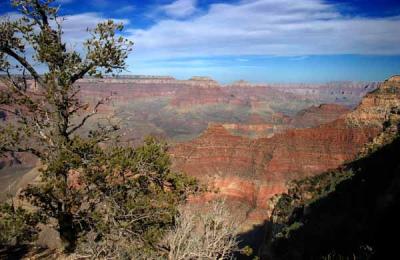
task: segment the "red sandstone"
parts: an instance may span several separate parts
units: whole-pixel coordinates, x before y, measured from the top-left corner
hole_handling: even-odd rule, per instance
[[[339,166],[347,161],[353,160],[365,145],[382,131],[384,122],[393,107],[400,107],[400,82],[390,80],[381,85],[379,90],[367,95],[355,111],[344,115],[332,122],[317,127],[305,129],[292,129],[269,138],[251,139],[233,135],[221,125],[210,125],[206,132],[195,140],[177,145],[170,150],[174,160],[174,168],[194,176],[220,191],[212,196],[223,196],[232,200],[244,202],[253,207],[253,212],[248,213],[251,222],[255,222],[264,220],[267,216],[264,211],[268,209],[267,200],[276,194],[284,192],[288,181],[314,175]],[[329,111],[333,114],[343,113],[347,110],[340,107],[332,106],[323,106],[322,110]],[[311,113],[315,112],[316,108],[312,108]]]

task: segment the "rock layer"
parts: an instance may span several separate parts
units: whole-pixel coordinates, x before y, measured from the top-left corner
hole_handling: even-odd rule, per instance
[[[212,196],[224,196],[232,200],[244,201],[253,207],[253,211],[248,212],[252,223],[259,223],[265,219],[268,213],[267,200],[276,194],[284,192],[288,181],[314,175],[337,167],[347,161],[353,160],[365,145],[376,137],[384,128],[385,123],[394,107],[400,107],[400,99],[399,94],[400,82],[392,78],[385,82],[376,90],[366,96],[354,111],[344,115],[332,122],[317,127],[305,129],[292,129],[269,138],[251,139],[233,135],[221,125],[210,125],[206,132],[195,140],[177,145],[170,150],[174,160],[174,168],[194,176],[216,188],[220,192]],[[264,214],[256,214],[261,210]],[[259,215],[258,219],[252,215]],[[335,108],[331,106],[326,108],[330,109]]]
[[[165,137],[170,141],[184,141],[189,140],[199,135],[206,129],[209,122],[225,124],[233,133],[254,138],[269,137],[285,129],[295,127],[310,127],[336,119],[341,114],[340,109],[317,107],[321,104],[328,102],[352,107],[358,104],[364,94],[376,87],[374,83],[291,84],[287,85],[253,84],[242,82],[224,86],[211,79],[202,77],[194,77],[188,80],[177,80],[171,77],[120,77],[116,78],[95,79],[89,78],[81,80],[78,84],[81,88],[81,98],[94,104],[101,98],[111,97],[111,101],[101,107],[101,117],[108,116],[113,116],[122,123],[121,128],[126,130],[123,134],[128,139],[140,140],[144,135],[149,134]],[[296,120],[296,113],[313,105],[316,111],[304,111],[304,115]]]

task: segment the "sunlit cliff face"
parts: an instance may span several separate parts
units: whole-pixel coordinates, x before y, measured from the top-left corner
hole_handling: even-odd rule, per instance
[[[399,116],[396,111],[400,106],[400,83],[397,76],[385,82],[376,90],[365,96],[358,107],[352,112],[348,112],[332,122],[311,128],[297,129],[290,129],[277,134],[270,138],[250,139],[233,135],[222,125],[212,125],[199,137],[191,141],[177,145],[170,150],[174,160],[174,166],[176,170],[180,170],[196,177],[211,185],[220,192],[208,196],[217,197],[226,197],[230,200],[243,202],[253,210],[248,211],[251,223],[260,223],[268,217],[269,211],[268,199],[275,195],[285,191],[287,181],[299,179],[321,173],[329,169],[333,169],[348,161],[354,160],[363,148],[383,131],[388,119]],[[206,195],[205,199],[209,199]]]

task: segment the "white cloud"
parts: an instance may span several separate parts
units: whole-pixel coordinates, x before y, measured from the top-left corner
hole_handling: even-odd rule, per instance
[[[400,16],[385,18],[345,17],[337,10],[337,6],[328,4],[321,0],[243,0],[236,4],[213,4],[206,13],[187,20],[165,19],[160,21],[148,29],[131,30],[130,34],[136,45],[135,58],[151,60],[156,58],[189,57],[217,55],[291,55],[295,56],[327,54],[400,54],[400,35],[397,30],[400,26]],[[179,2],[188,2],[186,1],[176,1],[172,5]],[[195,11],[191,9],[189,13]],[[180,16],[175,14],[175,18]]]
[[[14,12],[6,12],[8,13],[1,14],[0,17],[0,21],[4,21],[9,20],[14,21],[18,19],[22,18],[22,15],[18,13]]]
[[[196,8],[197,0],[177,0],[169,4],[161,7],[160,10],[164,12],[167,15],[174,18],[184,18],[189,16],[193,14],[196,10]]]
[[[336,5],[327,4],[325,0],[242,0],[234,4],[211,4],[207,10],[201,10],[192,9],[184,15],[172,15],[155,23],[152,27],[144,29],[132,29],[127,31],[129,38],[135,42],[134,52],[129,58],[130,70],[135,73],[166,74],[182,75],[197,74],[207,75],[218,71],[222,75],[233,74],[232,78],[240,78],[236,71],[227,65],[214,65],[207,60],[202,60],[197,57],[216,56],[235,56],[242,67],[252,63],[245,61],[247,55],[295,56],[291,60],[300,60],[305,59],[310,55],[359,54],[400,55],[400,35],[397,30],[400,26],[400,16],[382,18],[360,17],[351,17],[342,15],[338,10]],[[65,42],[72,43],[67,46],[79,48],[80,43],[88,36],[85,28],[92,28],[98,23],[106,19],[103,15],[96,13],[83,13],[67,16],[63,24]],[[181,63],[173,63],[169,60],[184,58]],[[127,24],[130,20],[115,20]],[[14,13],[8,13],[13,18],[18,16]],[[255,68],[249,68],[249,73],[253,73]]]
[[[81,42],[89,36],[86,30],[87,28],[91,29],[96,27],[95,26],[99,23],[109,19],[102,16],[98,13],[80,13],[82,14],[69,15],[61,17],[65,19],[62,23],[64,34],[64,38],[66,42],[70,42],[74,43]],[[118,23],[122,23],[125,25],[129,24],[129,20],[123,19],[111,19]]]

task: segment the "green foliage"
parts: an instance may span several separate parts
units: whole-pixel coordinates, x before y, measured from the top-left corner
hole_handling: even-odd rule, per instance
[[[50,162],[42,171],[44,182],[35,186],[31,186],[24,191],[24,196],[28,198],[32,204],[44,210],[48,217],[58,218],[60,232],[64,225],[69,231],[64,238],[73,242],[79,239],[80,250],[90,248],[95,251],[98,246],[107,247],[107,251],[122,250],[120,243],[133,247],[152,249],[167,229],[171,227],[177,214],[177,206],[185,201],[186,197],[197,190],[197,185],[195,179],[170,171],[170,161],[165,143],[161,143],[153,138],[147,138],[144,144],[136,148],[128,147],[114,147],[102,149],[92,143],[76,137],[73,141],[73,145],[59,154],[58,159]],[[91,239],[88,235],[96,237],[96,244],[92,246],[87,245]],[[72,249],[77,245],[71,244]],[[61,178],[64,173],[68,174]],[[59,201],[64,202],[61,206]]]
[[[5,77],[1,78],[0,110],[6,112],[9,117],[7,123],[0,126],[0,153],[28,152],[38,156],[43,166],[41,173],[41,183],[36,186],[31,186],[22,193],[30,202],[44,212],[46,216],[57,220],[61,238],[65,241],[68,248],[73,248],[78,235],[91,225],[84,219],[95,204],[87,200],[97,195],[106,194],[106,190],[111,183],[110,169],[120,170],[119,174],[124,174],[125,164],[118,167],[109,164],[99,165],[107,157],[115,160],[115,164],[129,162],[130,158],[118,159],[116,151],[106,152],[99,148],[98,144],[108,140],[117,128],[113,126],[109,127],[102,126],[97,129],[92,129],[87,137],[79,137],[77,133],[97,111],[107,98],[100,100],[95,104],[84,103],[79,98],[79,87],[74,83],[88,74],[97,76],[125,69],[125,60],[131,49],[133,43],[119,35],[123,28],[122,24],[115,24],[112,20],[98,24],[96,28],[88,31],[90,38],[83,44],[86,50],[84,55],[77,51],[66,48],[66,44],[63,40],[62,18],[57,15],[59,9],[54,0],[12,0],[12,4],[21,15],[17,20],[5,19],[0,20],[0,71]],[[73,175],[77,173],[81,174],[85,190],[81,189],[74,183]],[[35,70],[38,65],[47,68],[41,75]],[[98,172],[89,168],[99,166]],[[121,152],[128,155],[133,151],[124,151]],[[106,167],[103,172],[99,171],[101,167]],[[91,107],[91,113],[84,113]],[[35,89],[31,89],[31,84],[35,85]],[[165,164],[160,169],[165,171]],[[122,190],[128,187],[118,187]],[[84,182],[95,180],[93,183]],[[147,179],[142,176],[140,180]],[[10,73],[20,74],[15,76]]]
[[[289,238],[290,234],[294,232],[303,226],[303,223],[299,222],[295,222],[290,225],[283,228],[281,232],[278,235],[277,233],[277,237],[282,237]]]
[[[360,249],[361,252],[354,253],[350,256],[346,255],[339,254],[341,253],[332,252],[326,255],[321,257],[321,260],[347,260],[362,259],[364,260],[373,259],[373,251],[367,246],[364,248],[360,248],[361,250]]]
[[[252,256],[254,252],[253,248],[251,248],[251,247],[247,245],[243,248],[242,248],[240,253],[245,256]]]
[[[195,180],[170,170],[171,164],[165,144],[149,138],[138,148],[112,146],[106,143],[117,128],[114,126],[88,130],[88,136],[79,135],[81,129],[97,112],[99,107],[110,99],[105,98],[95,103],[86,103],[79,99],[79,86],[75,83],[86,75],[100,77],[104,74],[118,72],[125,69],[125,61],[133,43],[121,36],[122,25],[107,20],[88,32],[90,38],[83,43],[84,51],[80,52],[69,49],[63,39],[62,20],[58,15],[58,8],[53,0],[12,0],[13,4],[22,16],[16,20],[5,19],[0,22],[0,72],[7,77],[1,77],[0,109],[9,115],[8,126],[0,125],[0,153],[29,152],[35,154],[40,160],[42,165],[40,183],[30,186],[22,192],[22,198],[26,199],[55,223],[67,251],[77,250],[97,258],[149,258],[161,251],[158,243],[166,231],[171,229],[178,214],[177,206],[183,202],[189,194],[198,190]],[[24,222],[27,215],[17,210],[1,216],[10,228],[12,219],[22,217],[18,224],[21,229],[13,229],[11,234],[24,233],[26,229],[36,225],[32,221]],[[36,66],[47,68],[42,74],[37,73]],[[213,229],[222,230],[226,227],[209,225]],[[21,74],[14,77],[11,72]]]
[[[343,169],[334,170],[318,175],[299,180],[295,180],[289,183],[289,188],[287,194],[281,194],[276,204],[274,210],[274,218],[277,223],[282,223],[291,224],[290,217],[294,214],[296,210],[302,209],[335,191],[337,185],[353,176],[354,174],[352,169]],[[278,229],[277,231],[277,236],[286,237],[290,230]],[[278,232],[284,232],[281,234]]]
[[[19,244],[29,242],[35,238],[38,233],[37,225],[42,219],[39,214],[30,212],[20,207],[16,207],[12,204],[8,203],[0,204],[0,246],[7,246],[15,244]]]
[[[58,8],[53,0],[24,0],[11,2],[23,16],[15,21],[4,19],[0,24],[0,72],[7,76],[1,78],[0,110],[10,116],[6,124],[0,126],[0,153],[30,152],[37,156],[43,165],[39,184],[31,185],[23,191],[22,196],[43,213],[45,217],[55,221],[66,250],[73,251],[77,248],[81,251],[97,257],[116,256],[138,258],[135,252],[142,252],[142,258],[156,251],[157,243],[174,222],[179,204],[185,201],[186,197],[197,189],[197,184],[192,178],[170,171],[171,164],[166,145],[152,138],[147,138],[142,146],[136,147],[112,146],[110,141],[118,127],[114,125],[88,129],[88,135],[80,135],[80,130],[109,98],[102,99],[95,103],[86,103],[79,98],[79,87],[75,82],[87,75],[100,77],[105,73],[119,72],[125,68],[125,61],[133,43],[121,36],[122,25],[109,21],[98,24],[96,28],[87,31],[90,35],[83,45],[85,55],[67,48],[63,39],[62,20],[58,15]],[[37,63],[48,69],[41,75],[34,69]],[[10,215],[4,215],[5,220],[25,215],[18,211]],[[9,72],[17,70],[22,75],[14,76]],[[35,89],[30,88],[29,80],[36,85]],[[26,51],[33,50],[33,54]]]

